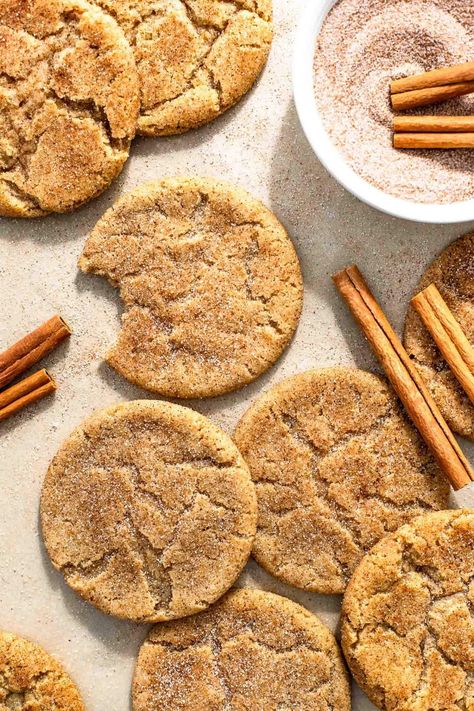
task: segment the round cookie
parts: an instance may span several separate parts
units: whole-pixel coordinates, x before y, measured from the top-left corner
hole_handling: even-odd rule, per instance
[[[76,687],[61,665],[38,645],[32,642],[5,632],[0,632],[0,709],[7,711],[53,711],[86,711]]]
[[[350,711],[351,705],[349,682],[341,653],[334,637],[315,615],[286,598],[258,590],[242,589],[231,592],[209,610],[196,616],[171,624],[167,623],[154,627],[140,650],[133,683],[133,711],[156,709],[163,711],[221,711],[225,709],[277,711],[287,709],[302,711]]]
[[[79,265],[82,270],[107,277],[112,284],[119,287],[126,311],[118,341],[107,355],[107,362],[131,382],[164,396],[184,398],[214,396],[237,389],[254,380],[276,361],[293,336],[302,308],[302,278],[297,256],[284,228],[267,208],[242,190],[214,180],[176,178],[142,186],[118,201],[99,221],[87,240]]]
[[[0,0],[0,216],[37,217],[52,212],[68,212],[101,193],[120,172],[127,158],[131,140],[135,133],[139,107],[139,84],[133,53],[117,23],[98,8],[82,0]]]
[[[84,598],[106,613],[141,622],[155,622],[178,618],[201,611],[225,593],[237,579],[249,556],[256,528],[257,505],[254,488],[247,468],[232,440],[208,419],[189,409],[157,401],[137,401],[117,405],[96,413],[72,434],[53,459],[44,482],[41,503],[41,518],[44,540],[54,566],[63,573],[68,584]]]
[[[417,366],[439,408],[452,429],[459,434],[474,441],[474,407],[461,387],[414,309],[410,306],[406,317],[404,337],[405,347]],[[474,233],[463,236],[449,245],[435,260],[425,273],[418,286],[416,293],[433,283],[435,284],[463,329],[474,348]]]
[[[381,711],[474,711],[474,623],[472,613],[474,601],[474,511],[458,510],[428,514],[416,519],[380,541],[360,563],[347,589],[342,608],[342,641],[344,653],[357,682]]]
[[[394,393],[381,378],[361,370],[341,367],[309,371],[286,380],[263,395],[243,417],[237,428],[234,439],[248,465],[256,486],[259,510],[258,527],[253,550],[254,557],[269,573],[291,585],[311,591],[330,594],[344,592],[351,575],[363,555],[384,535],[426,510],[448,508],[449,486],[417,432],[404,414]]]
[[[94,0],[116,19],[123,29],[134,51],[141,84],[141,111],[137,129],[142,135],[159,136],[181,133],[209,122],[232,106],[250,90],[267,61],[272,39],[272,5],[270,0]]]

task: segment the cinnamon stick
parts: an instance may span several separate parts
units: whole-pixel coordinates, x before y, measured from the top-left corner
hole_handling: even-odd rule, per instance
[[[368,339],[375,354],[381,363],[392,385],[424,440],[433,453],[455,490],[459,490],[474,480],[474,474],[467,460],[418,372],[356,266],[352,266],[332,276],[336,285]]]
[[[396,133],[406,132],[413,133],[474,133],[474,116],[395,116],[393,123],[393,131]]]
[[[37,401],[56,390],[56,384],[46,370],[41,370],[0,393],[0,421],[4,420],[30,404]]]
[[[393,81],[391,85],[391,91],[393,94],[427,88],[474,81],[474,62],[470,62],[433,70],[427,72]]]
[[[28,369],[57,347],[60,343],[71,335],[71,329],[60,316],[56,315],[16,343],[0,355],[0,390],[24,371]]]
[[[450,99],[469,94],[474,92],[474,81],[470,81],[442,86],[433,87],[399,93],[391,95],[391,100],[392,106],[395,111],[402,111],[433,104],[441,103]]]
[[[474,132],[470,133],[398,133],[394,134],[393,141],[394,148],[399,149],[437,149],[441,150],[464,149],[470,149],[474,148]]]
[[[455,318],[435,285],[432,284],[412,299],[411,303],[421,318],[426,327],[432,336],[440,351],[472,403],[474,404],[474,350],[459,324]]]

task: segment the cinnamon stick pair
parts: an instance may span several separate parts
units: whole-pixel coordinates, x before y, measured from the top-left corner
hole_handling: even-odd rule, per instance
[[[393,110],[400,111],[438,103],[460,96],[474,92],[474,61],[394,81],[391,85],[391,99]],[[443,117],[433,116],[409,116],[395,118],[393,126],[394,134],[393,147],[403,149],[445,149],[474,148],[474,116],[447,116]]]
[[[39,400],[56,390],[56,384],[49,374],[46,370],[41,370],[0,393],[0,421],[4,420],[30,404]]]
[[[474,61],[462,64],[435,70],[393,81],[391,85],[391,99],[393,108],[398,111],[410,109],[443,102],[449,99],[468,94],[474,93]]]
[[[357,267],[352,266],[332,276],[336,285],[368,339],[375,354],[381,363],[393,387],[424,440],[433,453],[455,490],[458,490],[474,481],[474,472],[443,417],[419,373],[368,287]]]
[[[16,343],[0,355],[0,389],[5,387],[9,383],[56,348],[59,344],[71,335],[71,330],[61,317],[55,316]],[[56,384],[46,370],[36,372],[32,375],[0,393],[0,422],[29,404],[30,404],[53,392],[56,388]]]
[[[421,318],[451,370],[473,404],[474,404],[474,350],[459,324],[455,318],[435,285],[433,283],[412,299],[411,303]]]
[[[401,116],[395,118],[393,124],[394,136],[393,143],[395,148],[406,149],[419,149],[423,148],[442,149],[474,148],[474,117],[470,116]]]

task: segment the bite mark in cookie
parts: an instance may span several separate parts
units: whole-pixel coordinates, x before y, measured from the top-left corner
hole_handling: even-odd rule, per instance
[[[272,366],[292,338],[301,313],[303,291],[301,271],[295,250],[283,226],[264,205],[242,190],[216,180],[175,178],[142,186],[118,201],[99,221],[87,240],[79,265],[82,270],[104,276],[118,288],[126,309],[118,341],[107,356],[107,361],[129,381],[162,395],[183,398],[216,396],[244,386]]]

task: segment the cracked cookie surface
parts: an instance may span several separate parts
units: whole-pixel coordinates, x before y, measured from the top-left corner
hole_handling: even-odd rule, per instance
[[[41,503],[41,518],[44,540],[54,566],[63,573],[68,584],[84,598],[106,613],[141,622],[154,622],[178,618],[201,611],[227,591],[238,577],[249,556],[256,527],[257,506],[254,488],[247,467],[231,439],[208,419],[189,409],[167,403],[148,401],[136,401],[114,406],[95,414],[73,433],[53,459],[44,482]]]
[[[381,711],[474,711],[474,510],[457,510],[428,514],[416,519],[380,541],[360,563],[347,589],[342,609],[342,644],[347,661],[358,683]]]
[[[452,429],[459,434],[474,441],[474,407],[453,374],[415,310],[410,306],[406,317],[404,337],[404,344],[410,356],[419,370],[439,408]],[[448,246],[435,260],[423,276],[417,289],[416,294],[434,282],[453,314],[460,324],[472,346],[474,347],[474,232],[463,236]]]
[[[139,134],[156,136],[180,133],[207,123],[231,107],[251,88],[266,63],[272,40],[272,0],[95,0],[103,9],[111,14],[122,27],[134,51],[141,84],[141,112],[138,124]]]
[[[230,592],[208,611],[179,622],[158,625],[151,632],[140,650],[133,682],[133,711],[148,711],[158,708],[163,711],[276,711],[287,709],[302,711],[350,711],[351,706],[349,682],[341,653],[334,637],[318,618],[299,605],[283,597],[258,590],[242,589]]]
[[[76,687],[61,665],[38,645],[32,642],[9,633],[0,632],[0,711],[68,711],[86,711]]]
[[[117,23],[98,8],[81,0],[0,0],[0,216],[37,217],[52,212],[68,212],[101,193],[118,174],[127,158],[131,140],[135,133],[139,107],[138,77],[132,51]]]
[[[292,338],[301,313],[303,288],[298,258],[285,230],[272,213],[243,190],[214,180],[176,178],[142,186],[117,202],[100,220],[87,239],[79,264],[81,270],[107,277],[119,289],[125,308],[119,340],[107,355],[107,362],[131,382],[162,395],[181,398],[214,396],[237,389],[254,380],[274,363]]]
[[[259,508],[258,527],[253,550],[254,557],[269,573],[291,585],[311,591],[325,593],[342,593],[362,556],[383,536],[426,510],[448,508],[449,486],[415,429],[405,416],[394,393],[382,379],[375,375],[358,369],[341,367],[309,371],[284,381],[263,395],[242,418],[236,430],[234,439],[248,465],[256,487]]]

